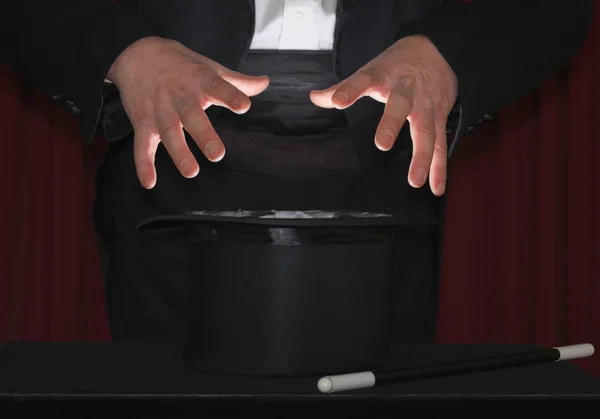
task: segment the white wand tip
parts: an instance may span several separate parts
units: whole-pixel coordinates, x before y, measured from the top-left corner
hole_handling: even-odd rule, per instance
[[[323,393],[331,393],[331,392],[333,388],[333,381],[328,377],[324,377],[318,380],[318,390]]]
[[[586,343],[584,344],[573,345],[553,348],[558,350],[560,354],[560,358],[556,361],[561,361],[577,359],[588,357],[593,355],[595,351],[593,344]]]

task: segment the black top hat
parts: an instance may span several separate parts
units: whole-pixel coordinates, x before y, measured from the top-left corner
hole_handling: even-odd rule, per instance
[[[310,211],[306,212],[275,211],[201,211],[156,217],[140,224],[140,230],[184,225],[189,227],[193,255],[190,329],[184,355],[185,364],[191,369],[208,373],[242,376],[290,376],[339,373],[379,367],[385,363],[388,349],[390,312],[389,305],[392,248],[396,226],[435,224],[431,219],[407,219],[385,214]]]

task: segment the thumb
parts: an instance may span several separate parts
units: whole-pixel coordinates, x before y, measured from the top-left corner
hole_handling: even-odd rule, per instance
[[[220,74],[219,74],[222,78],[234,86],[248,96],[254,96],[259,94],[267,88],[270,82],[269,78],[266,76],[251,76],[227,69]]]
[[[335,107],[332,99],[333,95],[336,91],[339,85],[339,84],[333,86],[323,90],[314,90],[310,92],[310,100],[317,106],[324,108],[330,109]]]

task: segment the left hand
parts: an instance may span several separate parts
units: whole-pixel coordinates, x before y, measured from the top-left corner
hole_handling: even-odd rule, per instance
[[[327,89],[311,92],[310,97],[315,105],[326,108],[346,109],[362,97],[367,96],[386,104],[384,112],[375,135],[375,145],[382,151],[389,151],[394,144],[405,121],[409,121],[413,147],[413,153],[408,175],[408,183],[418,189],[425,184],[428,178],[432,192],[438,196],[443,195],[446,186],[447,168],[447,149],[446,128],[447,118],[457,99],[458,87],[457,77],[445,59],[429,39],[419,35],[402,38],[347,79]]]

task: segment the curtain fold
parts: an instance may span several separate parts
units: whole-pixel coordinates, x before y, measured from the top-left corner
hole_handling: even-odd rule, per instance
[[[600,157],[600,72],[600,27],[596,21],[585,45],[570,66],[545,82],[541,88],[505,108],[494,121],[484,124],[462,142],[451,164],[439,322],[439,343],[534,343],[551,346],[590,342],[600,346],[600,331],[595,321],[600,315],[600,176],[596,166]],[[25,83],[5,67],[0,67],[0,113],[2,120],[0,170],[0,340],[43,341],[105,341],[109,339],[100,266],[91,218],[94,174],[106,146],[101,139],[89,147],[81,142],[75,119]],[[600,357],[579,361],[583,367],[600,377]]]
[[[85,147],[80,139],[75,119],[3,67],[0,71],[0,114],[2,118],[2,152],[0,156],[0,232],[0,339],[31,341],[53,341],[108,340],[108,330],[104,308],[103,284],[91,216],[94,173],[102,157],[105,145],[99,140],[91,147]]]
[[[461,145],[452,164],[449,191],[439,330],[440,343],[533,343],[552,346],[589,342],[600,346],[600,329],[595,325],[600,312],[600,226],[597,218],[600,213],[600,174],[595,168],[600,159],[600,95],[599,72],[600,68],[598,10],[595,22],[586,43],[570,65],[544,83],[540,88],[504,109],[496,120],[480,128]],[[600,377],[600,359],[594,357],[577,362]]]

